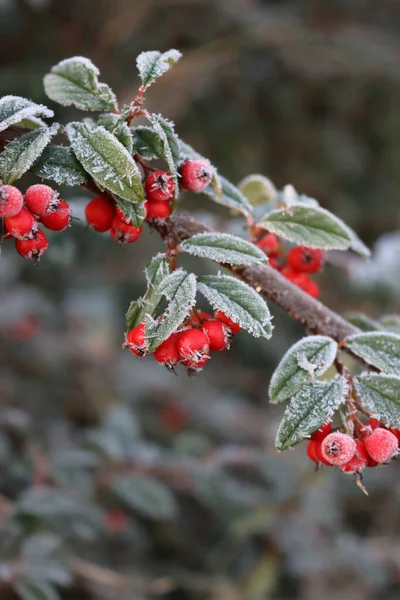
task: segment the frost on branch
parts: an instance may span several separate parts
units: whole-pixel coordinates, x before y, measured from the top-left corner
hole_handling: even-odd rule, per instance
[[[50,118],[54,116],[53,111],[42,105],[37,104],[23,97],[9,95],[0,99],[0,131],[6,130],[9,126],[19,124],[26,119],[28,120],[35,117],[40,116],[47,118]]]

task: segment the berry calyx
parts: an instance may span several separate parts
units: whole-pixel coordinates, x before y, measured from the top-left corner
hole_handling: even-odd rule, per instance
[[[12,217],[6,217],[4,222],[7,232],[13,237],[17,239],[22,240],[33,238],[35,233],[38,229],[37,221],[33,214],[27,208],[22,208],[21,211]]]
[[[90,201],[86,206],[85,211],[85,215],[89,226],[98,232],[104,232],[109,230],[115,214],[115,207],[111,202],[111,201],[104,197],[97,197]]]
[[[380,464],[387,462],[397,454],[398,450],[398,440],[396,436],[388,430],[378,426],[369,436],[365,438],[365,446],[369,456],[375,461]]]
[[[58,193],[49,186],[42,184],[36,184],[29,187],[25,194],[25,204],[30,211],[36,215],[41,217],[47,215],[56,209],[59,201],[58,197]]]
[[[209,341],[209,347],[211,351],[220,351],[224,350],[229,347],[230,335],[230,331],[221,321],[216,319],[205,321],[201,327],[201,331],[206,335]]]
[[[36,233],[34,238],[30,239],[22,240],[16,239],[15,244],[16,249],[18,253],[24,258],[30,259],[37,263],[40,258],[47,249],[48,247],[48,241],[43,231],[39,229]]]
[[[110,231],[111,236],[120,243],[131,243],[136,242],[139,238],[142,232],[142,228],[139,228],[131,224],[127,224],[115,216],[112,221]]]
[[[147,346],[145,334],[146,332],[146,328],[145,323],[142,323],[132,329],[126,334],[125,338],[124,347],[128,347],[129,349],[134,355],[142,357],[147,353]]]
[[[145,178],[144,186],[146,198],[150,201],[168,201],[173,198],[175,189],[175,184],[171,175],[164,171],[159,170],[152,173]]]
[[[146,204],[146,221],[154,219],[163,219],[167,218],[170,214],[171,210],[169,203],[164,201],[150,200]]]
[[[324,255],[323,250],[319,249],[308,248],[303,246],[298,246],[290,250],[287,257],[287,261],[290,267],[298,271],[305,273],[315,273],[319,271],[323,265]]]
[[[230,330],[232,334],[236,334],[241,330],[241,326],[233,321],[233,320],[222,312],[222,311],[219,310],[215,312],[214,317],[219,320],[226,325],[226,327]]]
[[[171,371],[175,365],[179,363],[181,358],[179,352],[177,342],[178,342],[179,334],[173,333],[163,342],[160,345],[154,352],[153,355],[156,361],[161,364],[165,365]]]
[[[20,191],[15,186],[9,185],[0,185],[0,218],[6,217],[12,217],[18,214],[21,210],[23,206],[23,197]]]
[[[210,184],[214,171],[209,161],[202,159],[196,159],[185,162],[181,167],[181,187],[186,190],[196,192],[201,192]]]
[[[316,431],[312,433],[311,438],[311,440],[319,441],[323,441],[328,434],[330,433],[331,429],[331,424],[332,423],[328,422],[321,427]]]
[[[269,257],[275,257],[279,255],[280,247],[279,240],[276,235],[272,234],[273,233],[268,233],[257,242],[257,246]]]
[[[363,440],[355,439],[356,451],[352,459],[344,465],[340,465],[340,469],[345,473],[352,474],[363,471],[368,464],[368,454]]]
[[[348,463],[353,457],[356,451],[356,444],[354,439],[347,434],[337,432],[327,434],[329,435],[321,442],[321,454],[330,464],[339,466]]]
[[[56,208],[49,214],[41,218],[41,222],[47,229],[55,231],[62,231],[68,227],[70,223],[71,219],[71,211],[70,207],[66,201],[60,199]]]
[[[203,331],[191,328],[180,333],[177,343],[178,351],[181,359],[184,365],[194,369],[200,369],[209,359],[209,340]]]

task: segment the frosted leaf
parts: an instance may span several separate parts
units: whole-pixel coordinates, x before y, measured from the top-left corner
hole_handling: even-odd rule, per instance
[[[276,447],[278,451],[283,451],[297,444],[309,436],[327,422],[331,420],[335,412],[345,401],[348,388],[345,378],[341,376],[337,376],[330,381],[317,381],[311,382],[302,388],[292,399],[285,411],[283,419],[279,427],[276,438]]]
[[[174,496],[168,487],[153,478],[140,474],[129,474],[119,476],[112,482],[111,487],[112,490],[121,501],[137,513],[149,519],[153,519],[158,522],[171,520],[175,518],[178,511],[178,507]]]
[[[221,310],[236,323],[237,323],[244,329],[256,337],[262,336],[268,339],[271,337],[273,327],[271,323],[272,318],[267,305],[263,299],[253,288],[241,281],[233,277],[225,275],[206,275],[198,278],[198,289],[216,310]]]
[[[202,233],[193,236],[181,244],[181,249],[189,254],[210,259],[220,263],[224,263],[232,265],[261,265],[266,264],[267,259],[264,253],[255,245],[234,235],[222,233]]]
[[[151,51],[143,52],[137,57],[136,62],[140,77],[144,86],[148,87],[169,70],[182,56],[180,52],[174,49],[169,50],[169,51],[162,53],[158,51]]]
[[[379,331],[385,328],[377,321],[360,312],[351,312],[344,315],[347,320],[361,330],[366,332],[369,331]]]
[[[145,198],[139,170],[131,155],[116,137],[103,127],[88,123],[71,122],[67,125],[66,130],[72,148],[76,156],[85,169],[93,178],[99,184],[116,195],[133,202],[142,202]]]
[[[279,199],[280,203],[286,205],[288,208],[294,204],[304,204],[310,206],[318,207],[319,205],[318,201],[315,199],[303,194],[298,194],[293,185],[287,184],[279,194]]]
[[[147,315],[153,316],[157,309],[162,298],[162,293],[158,290],[161,283],[170,273],[169,261],[164,254],[158,253],[152,260],[150,264],[145,270],[148,288],[144,297],[131,303],[126,315],[126,325],[129,330],[141,323]]]
[[[6,130],[9,126],[18,124],[25,119],[29,119],[38,116],[42,116],[46,118],[50,118],[54,116],[54,112],[46,107],[35,103],[25,98],[17,96],[8,95],[0,99],[0,131]]]
[[[339,219],[334,215],[328,211],[319,207],[308,206],[301,204],[294,204],[287,208],[275,210],[266,215],[259,223],[258,225],[292,242],[314,248],[346,250],[350,247],[352,242],[348,227]]]
[[[383,315],[380,320],[380,322],[384,328],[395,333],[399,333],[400,335],[400,315],[393,314],[389,314],[387,315]]]
[[[277,198],[277,191],[273,183],[265,176],[258,174],[246,176],[238,185],[238,187],[242,194],[245,196],[252,206],[256,206],[271,201],[275,201]]]
[[[217,203],[238,210],[246,215],[252,212],[252,208],[246,197],[244,195],[238,188],[222,176],[218,177],[221,189],[220,193],[210,184],[202,193],[206,195]]]
[[[200,159],[207,160],[205,157],[196,151],[188,144],[187,144],[181,140],[179,140],[179,147],[180,157],[182,161],[184,161],[192,159]]]
[[[34,174],[43,179],[48,179],[53,181],[58,185],[68,185],[73,186],[83,184],[87,179],[87,175],[69,147],[49,144],[45,149],[40,157],[34,164],[31,169]]]
[[[370,332],[352,335],[345,340],[345,346],[351,350],[355,354],[364,360],[369,364],[389,374],[393,374],[400,375],[400,335],[394,333],[374,331]]]
[[[33,116],[31,117],[22,119],[21,121],[16,124],[17,127],[21,127],[29,129],[36,129],[44,127],[48,127],[45,121],[38,117]]]
[[[400,428],[400,377],[392,375],[364,373],[354,379],[354,386],[360,404],[370,412],[372,416],[382,422],[387,426],[396,428]]]
[[[371,252],[368,248],[351,228],[345,225],[347,231],[350,237],[351,241],[350,245],[350,249],[364,258],[368,258],[371,256]]]
[[[162,158],[164,154],[164,141],[156,131],[152,127],[146,126],[137,126],[133,132],[133,145],[134,151],[139,153],[145,160],[150,160],[160,158]]]
[[[114,195],[115,200],[119,207],[123,213],[135,227],[142,228],[146,215],[146,210],[144,204],[144,202],[140,203],[133,203],[129,201],[125,200]]]
[[[44,77],[44,85],[45,91],[48,97],[53,100],[64,106],[74,105],[83,110],[100,111],[111,110],[117,107],[116,98],[109,86],[98,81],[99,70],[88,58],[77,56],[62,61],[52,67],[51,72]]]
[[[0,155],[0,177],[4,183],[10,184],[17,180],[28,170],[41,154],[50,141],[57,133],[59,128],[59,124],[53,124],[51,127],[34,130],[9,143]]]
[[[113,134],[123,144],[130,154],[132,154],[133,148],[133,140],[131,132],[126,122],[120,118],[122,116],[112,113],[101,114],[97,120],[97,124],[104,127]]]
[[[270,401],[274,403],[284,400],[297,392],[313,378],[323,375],[333,363],[335,359],[338,347],[336,342],[331,338],[324,336],[317,335],[303,338],[293,345],[282,358],[271,379],[269,390]]]
[[[178,182],[177,161],[179,157],[179,144],[178,139],[174,131],[174,124],[160,115],[152,114],[148,118],[152,124],[153,128],[163,142],[163,155],[167,161],[170,173],[175,183],[175,197],[177,197],[179,191]]]
[[[151,353],[165,340],[170,336],[185,319],[188,315],[190,310],[195,304],[196,292],[196,276],[192,273],[189,274],[182,269],[178,269],[166,277],[156,288],[156,292],[161,294],[168,300],[168,306],[160,322],[158,323],[148,323],[146,330],[146,337],[148,337],[148,348]]]

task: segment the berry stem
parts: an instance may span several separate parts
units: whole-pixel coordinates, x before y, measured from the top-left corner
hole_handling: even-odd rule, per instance
[[[142,167],[146,174],[150,172],[155,172],[158,170],[157,169],[151,166],[137,153],[135,153],[133,157],[136,162]]]

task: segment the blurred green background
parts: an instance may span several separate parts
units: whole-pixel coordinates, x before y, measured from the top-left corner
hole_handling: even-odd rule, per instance
[[[277,455],[273,442],[282,408],[268,406],[267,390],[270,375],[285,350],[305,332],[273,306],[275,335],[269,343],[239,333],[230,352],[214,357],[204,372],[189,380],[181,370],[176,378],[149,358],[140,361],[121,349],[127,305],[143,291],[143,268],[162,245],[156,235],[145,234],[133,247],[120,247],[76,221],[68,232],[51,236],[51,247],[36,269],[5,244],[0,263],[0,494],[17,501],[34,483],[54,486],[95,512],[99,528],[73,526],[63,517],[40,521],[40,526],[60,536],[61,551],[124,574],[126,585],[74,565],[79,577],[59,588],[66,600],[166,598],[170,600],[321,600],[398,599],[400,594],[399,513],[399,463],[367,473],[365,480],[370,496],[364,497],[350,478],[329,469],[315,473],[302,445],[286,455]],[[339,312],[363,311],[375,318],[399,310],[400,137],[400,4],[395,0],[329,0],[0,0],[0,95],[19,94],[52,107],[61,123],[78,115],[73,109],[62,109],[45,99],[41,78],[58,60],[75,55],[89,56],[123,103],[133,99],[139,83],[134,59],[141,50],[178,48],[184,58],[147,93],[147,106],[175,121],[178,134],[213,162],[234,183],[250,173],[264,173],[280,188],[289,182],[347,221],[371,247],[379,240],[376,255],[366,266],[347,255],[333,256],[320,280],[323,301]],[[172,518],[158,520],[126,506],[94,481],[100,472],[117,472],[122,466],[160,481],[173,491],[177,509]],[[228,210],[218,209],[203,197],[190,198],[184,206],[217,227],[227,228]],[[68,188],[63,190],[79,219],[83,216],[85,193]],[[73,453],[95,448],[102,466],[71,459]],[[23,530],[19,530],[16,544],[2,544],[4,562],[19,555]],[[193,269],[210,269],[210,265],[192,261]]]

